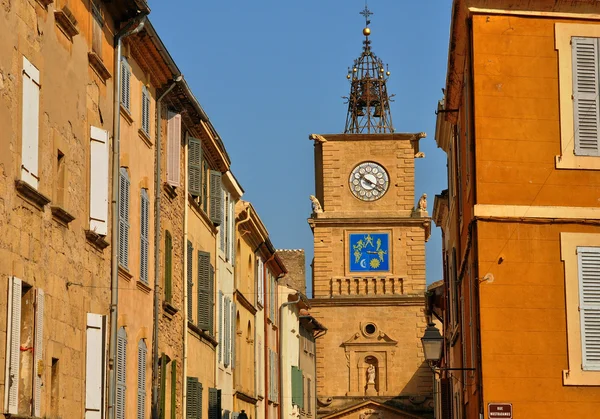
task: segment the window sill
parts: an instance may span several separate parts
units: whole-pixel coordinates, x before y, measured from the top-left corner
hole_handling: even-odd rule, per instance
[[[109,242],[105,240],[105,236],[97,234],[97,233],[91,230],[85,230],[86,239],[93,245],[100,250],[102,250],[109,246]]]
[[[217,228],[213,222],[210,219],[208,215],[202,208],[199,203],[197,203],[192,195],[188,193],[188,201],[196,214],[203,219],[206,224],[211,230],[214,235],[218,234]]]
[[[88,58],[89,64],[92,68],[105,84],[108,79],[111,78],[111,74],[107,67],[104,64],[101,58],[94,52],[88,52]]]
[[[118,276],[123,279],[127,281],[129,281],[131,280],[133,276],[128,270],[128,269],[120,265],[118,267]]]
[[[175,187],[165,182],[164,184],[163,182],[163,189],[166,193],[168,197],[172,200],[178,196],[177,191]]]
[[[139,280],[135,282],[138,289],[147,294],[149,294],[152,290],[149,285],[140,280]]]
[[[63,208],[59,206],[51,206],[51,211],[54,219],[66,227],[69,223],[75,219],[75,217],[66,210]]]
[[[15,180],[15,186],[18,193],[21,197],[36,206],[39,210],[43,210],[44,206],[50,202],[50,199],[45,196],[32,186],[26,182],[22,180]]]
[[[162,305],[165,312],[171,318],[178,313],[179,309],[174,306],[169,302],[165,301],[164,300]]]
[[[55,16],[55,22],[61,31],[72,41],[72,38],[80,33],[76,26],[77,22],[72,20],[70,11],[62,9],[64,10],[55,10],[54,14]]]
[[[588,170],[600,170],[600,156],[581,156],[565,154],[566,155],[556,156],[555,159],[555,165],[556,169],[565,169]]]
[[[133,119],[129,111],[129,110],[126,109],[122,103],[120,105],[120,113],[121,115],[129,125],[132,125],[133,121]]]
[[[45,8],[47,8],[47,6],[53,2],[53,0],[37,0],[37,2]]]
[[[199,327],[192,323],[188,321],[188,327],[196,337],[203,341],[205,341],[214,347],[218,346],[218,341],[213,338],[208,332],[201,329]]]
[[[149,148],[151,148],[153,147],[153,143],[148,133],[141,129],[142,128],[138,129],[138,133],[140,137]]]

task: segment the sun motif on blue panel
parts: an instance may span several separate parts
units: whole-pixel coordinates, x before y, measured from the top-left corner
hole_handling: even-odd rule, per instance
[[[378,272],[389,271],[389,233],[362,233],[358,234],[349,234],[349,250],[350,272]]]

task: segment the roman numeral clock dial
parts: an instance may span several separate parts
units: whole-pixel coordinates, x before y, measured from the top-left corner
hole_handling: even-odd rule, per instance
[[[389,185],[389,176],[385,169],[377,163],[373,162],[363,162],[356,166],[352,171],[349,178],[349,186],[354,196],[363,201],[374,201],[379,199],[387,192]]]

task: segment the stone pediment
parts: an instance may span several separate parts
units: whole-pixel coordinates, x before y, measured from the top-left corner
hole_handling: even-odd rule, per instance
[[[382,331],[378,330],[377,332],[371,335],[367,335],[362,331],[357,332],[348,339],[342,343],[342,347],[350,346],[367,345],[371,346],[384,345],[388,346],[389,345],[395,346],[398,342]]]
[[[332,419],[336,418],[357,419],[417,419],[421,417],[403,411],[377,402],[372,400],[367,400],[360,403],[329,414],[322,417],[321,419]]]

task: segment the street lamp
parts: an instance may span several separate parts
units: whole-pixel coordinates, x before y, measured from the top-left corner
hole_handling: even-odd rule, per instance
[[[441,359],[442,348],[443,342],[443,338],[439,330],[434,323],[430,322],[427,327],[423,336],[421,339],[425,357],[425,361],[436,362]]]

